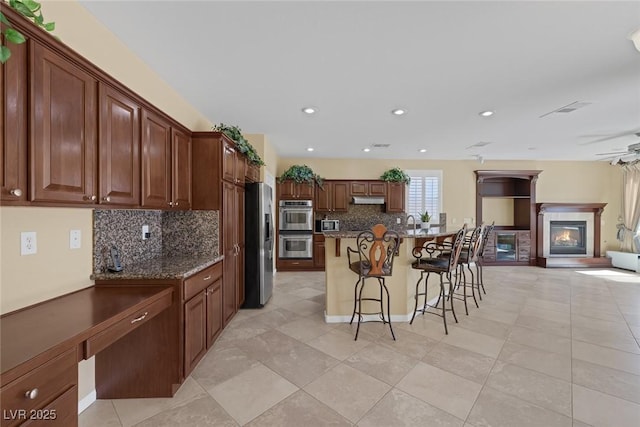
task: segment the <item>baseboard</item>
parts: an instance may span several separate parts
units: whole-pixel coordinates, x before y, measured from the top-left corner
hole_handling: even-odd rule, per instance
[[[352,316],[350,315],[327,315],[326,311],[324,312],[325,322],[328,323],[350,323]],[[413,316],[413,312],[410,312],[406,314],[395,315],[391,315],[391,322],[409,322]],[[364,315],[362,317],[364,322],[369,321],[373,321],[380,320],[380,315]],[[434,297],[433,299],[428,301],[428,305],[433,305],[438,301],[438,297]]]
[[[92,404],[96,401],[97,397],[96,391],[95,389],[87,395],[78,402],[78,414],[82,413],[85,410]]]

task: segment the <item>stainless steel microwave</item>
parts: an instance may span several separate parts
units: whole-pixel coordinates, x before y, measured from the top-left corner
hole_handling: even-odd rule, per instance
[[[322,232],[339,231],[339,220],[321,220],[321,227],[320,227]]]

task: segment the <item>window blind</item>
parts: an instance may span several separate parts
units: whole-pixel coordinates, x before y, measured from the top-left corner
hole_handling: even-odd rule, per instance
[[[442,171],[436,170],[415,170],[406,172],[411,179],[408,189],[408,194],[406,200],[406,213],[414,216],[417,222],[420,222],[420,217],[426,210],[431,216],[433,222],[438,222],[442,204]]]

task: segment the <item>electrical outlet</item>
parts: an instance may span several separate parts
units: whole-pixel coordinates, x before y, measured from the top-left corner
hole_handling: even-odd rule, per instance
[[[401,218],[398,217],[396,221],[398,223],[396,224],[401,224]]]
[[[143,225],[142,228],[142,239],[145,240],[149,238],[150,238],[149,226],[147,225]]]
[[[69,245],[70,249],[80,249],[81,247],[81,230],[70,230],[69,239]]]
[[[36,232],[21,232],[21,255],[29,255],[37,253],[37,245]]]

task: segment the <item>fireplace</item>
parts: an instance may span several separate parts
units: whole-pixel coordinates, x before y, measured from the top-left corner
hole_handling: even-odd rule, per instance
[[[586,234],[587,221],[557,221],[551,220],[549,224],[549,250],[550,254],[577,255],[587,255]]]

